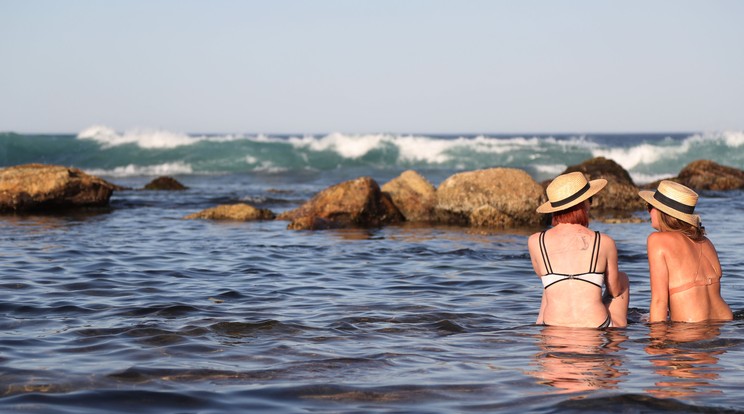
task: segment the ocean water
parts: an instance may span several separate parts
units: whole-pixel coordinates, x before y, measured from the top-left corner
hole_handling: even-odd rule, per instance
[[[116,132],[100,126],[76,134],[42,135],[0,133],[0,167],[33,162],[74,166],[132,189],[115,192],[109,207],[63,214],[0,215],[0,412],[17,413],[211,413],[234,412],[289,413],[636,412],[744,412],[744,320],[744,244],[738,232],[744,227],[744,191],[702,193],[698,208],[724,268],[723,295],[737,315],[734,322],[651,326],[643,322],[650,301],[644,239],[652,230],[647,222],[619,224],[592,223],[590,227],[610,234],[618,244],[621,268],[631,276],[630,325],[605,331],[534,326],[542,287],[530,264],[525,241],[536,228],[503,230],[411,225],[332,231],[289,231],[283,221],[241,223],[183,220],[183,216],[219,204],[245,202],[278,212],[296,207],[322,189],[347,179],[369,174],[381,184],[412,167],[436,185],[454,172],[497,166],[523,168],[538,180],[550,179],[568,166],[595,156],[607,156],[624,166],[638,184],[674,175],[690,161],[703,158],[744,169],[744,132],[730,131],[716,133],[528,136],[345,135],[300,136],[185,134],[163,131]],[[182,193],[138,190],[157,175],[171,175],[190,188]]]

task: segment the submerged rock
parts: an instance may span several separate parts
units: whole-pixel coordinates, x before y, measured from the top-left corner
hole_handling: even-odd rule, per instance
[[[489,227],[510,227],[540,224],[540,215],[534,211],[545,199],[542,187],[523,170],[507,168],[493,168],[455,174],[441,183],[436,192],[437,198],[436,213],[440,222],[447,224],[456,224]]]
[[[106,206],[114,190],[119,187],[100,178],[89,175],[78,169],[61,166],[40,164],[28,164],[0,169],[0,211],[9,211],[18,212],[27,211],[56,210],[83,207],[97,207]]]
[[[185,216],[184,219],[200,219],[223,220],[249,221],[260,220],[274,220],[275,214],[269,210],[265,209],[260,209],[244,203],[230,205],[222,205],[206,209],[200,212]]]
[[[296,230],[356,227],[374,227],[399,222],[404,219],[388,195],[382,193],[377,183],[371,177],[359,177],[330,187],[320,192],[310,200],[296,209],[279,214],[278,219],[292,221],[287,228]]]
[[[173,178],[166,176],[162,176],[153,180],[144,186],[144,190],[159,190],[176,191],[185,190],[188,188]]]
[[[433,185],[417,172],[412,170],[408,170],[382,186],[381,191],[389,195],[392,201],[404,217],[406,221],[413,222],[428,222],[436,220],[435,209],[437,201],[436,194],[436,189]]]

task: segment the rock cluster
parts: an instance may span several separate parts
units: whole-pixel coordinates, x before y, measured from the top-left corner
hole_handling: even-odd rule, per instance
[[[380,187],[373,178],[362,177],[337,184],[322,191],[301,206],[277,215],[270,211],[241,203],[214,207],[183,217],[189,219],[235,220],[243,221],[276,219],[289,221],[288,229],[320,229],[358,227],[375,227],[404,222],[408,222],[500,228],[540,225],[547,217],[536,213],[536,208],[546,200],[544,189],[550,182],[536,183],[524,170],[509,168],[490,168],[454,174],[435,187],[418,172],[409,170]],[[68,208],[107,205],[112,192],[122,188],[74,168],[39,164],[28,164],[0,169],[0,212],[51,211]],[[637,194],[639,189],[626,170],[610,159],[598,157],[567,168],[563,173],[580,171],[589,179],[605,178],[608,182],[604,190],[594,197],[591,212],[594,218],[609,222],[634,221],[633,213],[643,209],[644,204]],[[744,171],[707,160],[697,160],[685,166],[676,177],[668,178],[698,190],[724,191],[744,188]],[[187,188],[170,177],[159,177],[144,188],[181,189]],[[641,188],[656,188],[657,181]]]

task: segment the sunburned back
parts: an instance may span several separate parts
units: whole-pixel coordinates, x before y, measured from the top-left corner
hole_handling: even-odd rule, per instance
[[[667,237],[665,257],[668,271],[669,300],[670,316],[671,320],[692,322],[707,320],[725,320],[732,319],[732,312],[720,295],[720,283],[722,272],[718,257],[714,247],[708,239],[695,243],[680,232],[663,232],[658,234]]]

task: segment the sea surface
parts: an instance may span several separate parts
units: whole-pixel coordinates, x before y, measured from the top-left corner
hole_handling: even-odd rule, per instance
[[[294,208],[328,186],[360,176],[371,176],[381,185],[408,169],[415,169],[436,185],[455,172],[499,166],[522,168],[541,182],[590,157],[603,156],[619,162],[638,184],[677,174],[687,163],[700,158],[744,169],[744,133],[740,131],[662,134],[463,135],[391,134],[260,135],[188,134],[158,130],[117,132],[97,125],[75,134],[44,135],[0,133],[0,167],[36,162],[72,166],[132,189],[115,192],[108,208],[62,213],[0,216],[0,413],[379,413],[735,412],[744,411],[744,222],[744,191],[703,192],[697,208],[723,265],[722,295],[736,313],[736,320],[720,324],[645,324],[650,296],[644,240],[652,230],[648,222],[616,224],[594,222],[589,225],[615,238],[621,267],[631,278],[630,324],[627,328],[602,330],[535,326],[543,287],[531,267],[525,241],[536,228],[502,230],[408,224],[368,229],[291,232],[283,221],[221,222],[182,219],[186,215],[220,204],[243,202],[278,212]],[[190,188],[177,192],[140,190],[159,175],[170,175]]]

